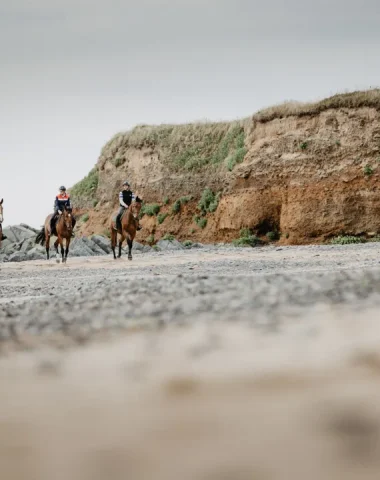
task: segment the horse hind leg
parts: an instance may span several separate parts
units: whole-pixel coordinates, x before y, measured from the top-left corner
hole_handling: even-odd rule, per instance
[[[62,263],[66,262],[65,261],[65,258],[64,253],[65,255],[65,250],[63,246],[63,242],[60,244],[61,250]]]
[[[119,242],[119,247],[118,258],[120,258],[122,254],[122,244],[125,239],[124,235],[123,237],[122,235]]]
[[[49,234],[45,234],[46,250],[47,260],[49,260],[50,256],[50,236]]]
[[[113,254],[114,259],[117,259],[115,250],[117,242],[117,234],[111,226],[111,246]]]

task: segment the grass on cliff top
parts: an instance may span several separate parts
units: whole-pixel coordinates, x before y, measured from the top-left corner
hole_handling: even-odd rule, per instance
[[[260,122],[267,122],[279,118],[294,116],[300,117],[308,115],[317,115],[329,109],[338,109],[343,108],[350,109],[366,107],[374,108],[380,111],[380,89],[373,89],[365,91],[357,91],[348,93],[338,94],[322,100],[318,102],[305,103],[295,102],[288,102],[267,108],[260,111],[253,115],[253,119]]]
[[[208,122],[183,125],[138,126],[130,131],[116,134],[104,147],[101,153],[100,162],[117,158],[124,158],[129,148],[157,148],[162,159],[168,166],[175,170],[199,170],[206,166],[221,164],[231,158],[237,158],[242,161],[241,154],[244,150],[246,131],[250,122],[246,119],[241,121],[227,122]]]
[[[245,145],[245,138],[252,124],[252,120],[263,123],[279,118],[294,116],[300,117],[308,115],[317,115],[329,109],[371,107],[380,110],[380,89],[373,89],[365,91],[357,91],[349,93],[338,94],[317,102],[306,103],[288,102],[261,110],[250,118],[229,122],[202,122],[180,125],[163,125],[155,126],[143,125],[137,126],[130,131],[118,133],[103,147],[99,161],[100,166],[107,160],[120,163],[124,162],[129,148],[148,148],[157,149],[160,156],[167,165],[177,170],[199,170],[206,166],[225,162],[228,169],[232,170],[236,164],[241,162],[246,154]]]

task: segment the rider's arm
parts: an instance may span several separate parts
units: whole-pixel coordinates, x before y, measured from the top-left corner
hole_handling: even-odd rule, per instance
[[[123,200],[123,195],[121,191],[119,194],[119,201],[120,205],[126,208],[128,208],[128,205],[125,204]]]

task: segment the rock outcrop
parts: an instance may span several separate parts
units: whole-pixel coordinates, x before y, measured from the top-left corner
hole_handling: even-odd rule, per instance
[[[36,236],[39,231],[24,224],[4,228],[4,235],[8,238],[2,242],[2,246],[0,250],[0,262],[19,262],[31,260],[43,260],[47,257],[45,247],[35,244]],[[90,237],[83,236],[74,238],[70,245],[69,257],[96,256],[107,255],[112,252],[109,238],[98,235],[94,235]],[[133,249],[133,253],[141,253],[151,251],[151,247],[134,242]],[[51,240],[50,255],[56,254],[53,245],[56,238],[52,236]]]

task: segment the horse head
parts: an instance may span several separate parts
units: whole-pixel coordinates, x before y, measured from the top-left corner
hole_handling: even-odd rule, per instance
[[[131,205],[131,212],[134,218],[137,220],[139,217],[142,206],[142,200],[137,196],[135,200]]]
[[[1,199],[0,204],[0,225],[3,221],[3,199]]]
[[[67,207],[63,209],[62,217],[64,225],[65,225],[68,231],[71,231],[73,227],[72,226],[72,219],[73,221],[72,213],[72,209],[71,207]]]

